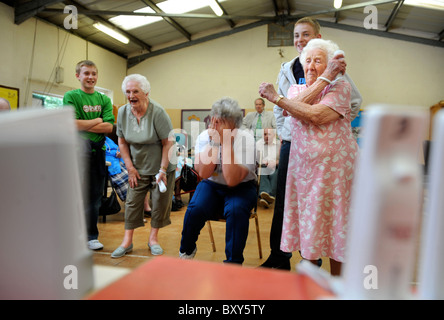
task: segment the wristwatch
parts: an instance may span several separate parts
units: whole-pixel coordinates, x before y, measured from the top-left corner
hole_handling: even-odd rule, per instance
[[[278,105],[279,101],[283,98],[285,97],[283,95],[279,95],[278,99],[276,100],[275,105]]]

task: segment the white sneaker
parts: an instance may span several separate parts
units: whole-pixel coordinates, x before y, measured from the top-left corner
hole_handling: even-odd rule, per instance
[[[197,247],[196,247],[193,252],[189,255],[185,253],[179,252],[179,258],[182,259],[191,259],[189,260],[193,259],[197,251]]]
[[[104,247],[103,244],[102,244],[97,240],[92,240],[88,241],[88,248],[92,250],[98,250],[103,248]]]

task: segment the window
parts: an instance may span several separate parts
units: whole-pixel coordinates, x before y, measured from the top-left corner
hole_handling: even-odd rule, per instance
[[[33,102],[33,106],[40,106],[45,109],[54,109],[61,108],[63,105],[63,96],[53,94],[45,93],[33,92],[32,97]]]

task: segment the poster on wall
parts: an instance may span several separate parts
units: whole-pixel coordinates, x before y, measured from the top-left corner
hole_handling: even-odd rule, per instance
[[[195,145],[195,141],[198,135],[203,131],[207,129],[210,123],[211,119],[210,114],[212,109],[182,109],[181,116],[181,127],[185,133],[188,138],[187,145],[189,150]]]
[[[9,101],[11,108],[11,110],[17,110],[19,106],[19,89],[17,88],[9,87],[1,85],[0,86],[0,98],[3,98]]]

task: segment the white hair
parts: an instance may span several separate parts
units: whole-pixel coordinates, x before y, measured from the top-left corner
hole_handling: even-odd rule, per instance
[[[126,76],[123,81],[122,84],[122,90],[125,95],[126,93],[126,86],[129,81],[133,81],[138,82],[140,87],[145,94],[150,93],[151,87],[149,82],[145,76],[138,74],[131,74],[127,76]]]
[[[327,56],[327,62],[333,58],[334,56],[334,52],[338,50],[339,50],[339,48],[337,44],[329,40],[319,39],[311,39],[301,52],[299,60],[303,67],[304,66],[306,61],[306,56],[308,52],[314,49],[319,49],[325,52]]]

